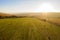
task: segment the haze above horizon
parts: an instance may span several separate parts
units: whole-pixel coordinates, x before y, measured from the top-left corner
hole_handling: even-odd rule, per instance
[[[48,12],[60,12],[60,0],[0,0],[0,12],[7,12],[7,13],[17,13],[18,12],[19,13],[19,12],[43,12],[44,11],[44,12],[47,12],[48,11]],[[46,7],[42,7],[46,5]],[[46,4],[43,4],[43,3],[46,3]],[[50,4],[47,3],[50,3]],[[47,8],[47,7],[49,7]],[[51,5],[50,5],[51,4]],[[48,10],[49,9],[49,10]]]

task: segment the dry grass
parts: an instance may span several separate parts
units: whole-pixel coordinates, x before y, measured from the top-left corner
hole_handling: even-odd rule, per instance
[[[48,18],[48,22],[49,21],[56,23],[60,25],[60,18]]]

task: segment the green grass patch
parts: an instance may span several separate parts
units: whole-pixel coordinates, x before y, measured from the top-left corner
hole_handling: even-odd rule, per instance
[[[35,18],[11,18],[9,19],[0,19],[0,40],[60,40],[60,27],[53,24],[47,22],[41,21]]]

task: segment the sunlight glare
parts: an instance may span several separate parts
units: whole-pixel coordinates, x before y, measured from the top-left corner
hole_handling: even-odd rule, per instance
[[[39,8],[37,8],[36,12],[55,12],[58,11],[54,9],[53,5],[52,5],[49,3],[42,3]]]

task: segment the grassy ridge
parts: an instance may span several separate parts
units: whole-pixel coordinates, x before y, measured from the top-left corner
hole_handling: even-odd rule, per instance
[[[0,19],[0,40],[60,40],[60,27],[49,23],[47,22],[41,21],[35,18],[12,18],[10,19]]]
[[[60,18],[48,18],[48,22],[49,21],[59,24],[57,25],[60,25]]]

